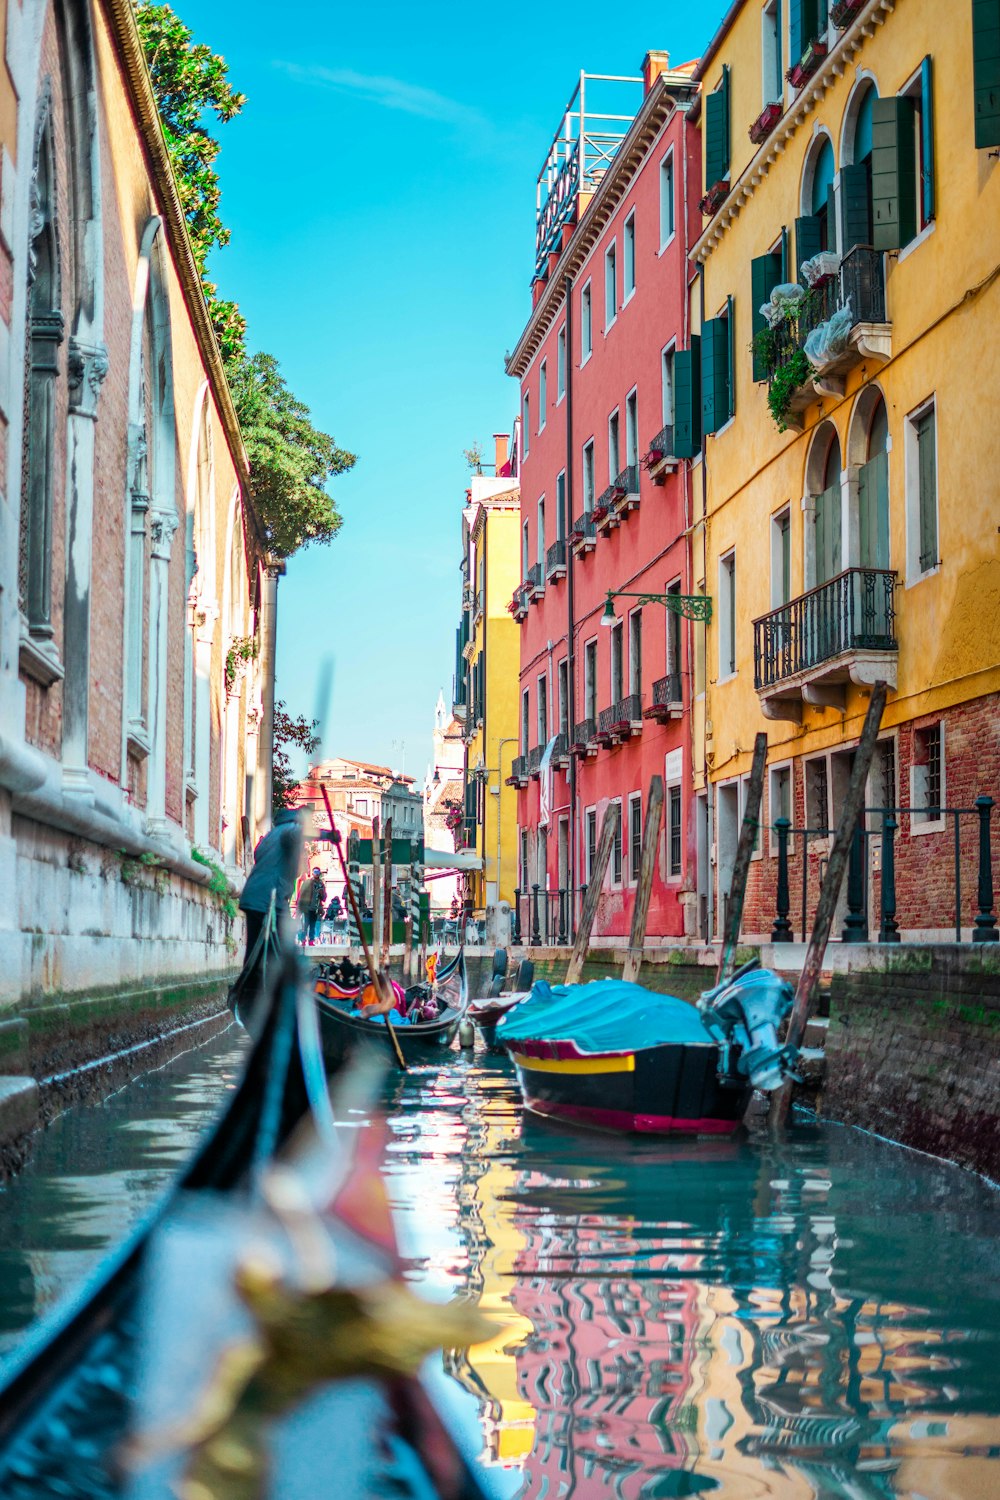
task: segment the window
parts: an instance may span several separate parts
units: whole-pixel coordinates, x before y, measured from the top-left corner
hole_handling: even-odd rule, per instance
[[[931,71],[931,60],[928,56],[909,83],[900,91],[902,100],[910,101],[913,114],[912,142],[901,144],[913,153],[914,207],[912,225],[914,235],[925,229],[935,218],[935,196],[933,138],[933,113]],[[905,179],[909,174],[907,164],[902,164],[901,174]]]
[[[528,860],[528,834],[526,830],[522,830],[520,835],[519,874],[519,887],[522,892],[527,890],[529,883]]]
[[[538,500],[537,511],[537,559],[544,570],[545,558],[545,501],[543,497]]]
[[[661,406],[662,422],[665,427],[672,427],[674,423],[674,348],[672,344],[669,348],[663,350],[661,356]]]
[[[587,515],[593,510],[594,502],[594,444],[592,438],[583,447],[583,489],[584,511]]]
[[[640,695],[642,690],[642,611],[640,607],[629,614],[629,694]]]
[[[781,0],[769,0],[762,10],[762,106],[782,101],[784,89],[782,63],[781,16]]]
[[[564,470],[557,475],[556,486],[556,540],[564,540],[566,535],[566,475]]]
[[[714,90],[705,97],[704,106],[705,169],[703,180],[708,189],[729,176],[730,129],[729,110],[729,68],[724,64],[719,82]]]
[[[631,467],[638,462],[638,429],[637,392],[634,388],[626,400],[626,466]]]
[[[355,809],[358,814],[367,814],[368,807],[367,798],[355,798]]]
[[[973,65],[975,149],[986,149],[1000,145],[1000,90],[997,86],[996,60],[1000,49],[1000,35],[995,6],[973,6],[972,24],[973,30]]]
[[[569,697],[568,664],[567,658],[563,658],[558,664],[557,673],[558,711],[558,732],[568,735],[569,723]]]
[[[585,672],[585,717],[592,720],[596,720],[597,714],[597,639],[592,639],[585,644],[584,668]]]
[[[733,302],[731,296],[718,316],[707,321],[703,326],[701,340],[701,426],[704,433],[717,433],[735,413],[733,354],[734,317]]]
[[[619,414],[617,410],[610,415],[608,423],[608,475],[609,483],[613,483],[620,471]]]
[[[526,757],[530,748],[530,692],[529,688],[523,688],[522,693],[521,736],[521,755]]]
[[[623,866],[622,862],[623,846],[622,811],[620,800],[616,800],[611,805],[617,812],[614,828],[614,835],[611,854],[612,884],[620,887],[622,880]]]
[[[623,697],[624,664],[623,657],[623,626],[620,620],[611,628],[610,655],[610,677],[611,701],[612,705],[619,703]]]
[[[806,828],[829,831],[830,821],[828,764],[825,755],[805,761],[805,814]],[[815,847],[815,840],[809,847]]]
[[[596,853],[596,828],[597,818],[596,809],[587,809],[585,815],[586,849],[586,864],[587,878],[589,882],[593,872]]]
[[[529,533],[529,525],[527,519],[522,522],[521,575],[523,579],[527,579],[530,566]]]
[[[522,410],[522,456],[527,458],[529,451],[530,429],[530,395],[526,392],[523,397]]]
[[[746,774],[740,778],[739,790],[740,796],[740,816],[742,829],[742,821],[746,814],[750,777]],[[752,850],[752,857],[759,857],[761,852],[760,829],[763,813],[763,803],[762,801],[758,810],[757,823]]]
[[[585,363],[591,356],[593,347],[593,323],[592,290],[589,280],[582,289],[581,298],[581,363]]]
[[[659,185],[660,245],[661,251],[673,237],[675,230],[674,156],[671,150],[660,162]]]
[[[548,722],[547,679],[543,674],[537,680],[537,720],[538,738],[537,743],[543,747],[548,741]]]
[[[939,722],[914,730],[913,743],[913,762],[911,768],[911,806],[914,810],[910,820],[910,832],[915,834],[943,829],[946,822],[942,810],[945,798],[944,726]]]
[[[618,310],[617,295],[617,251],[616,244],[614,240],[605,253],[605,330],[609,329],[616,319]]]
[[[769,844],[769,853],[775,857],[778,852],[778,843],[774,828],[777,818],[785,818],[792,824],[792,768],[790,764],[769,767],[769,802],[768,813],[770,829]]]
[[[635,216],[634,211],[625,220],[623,235],[623,303],[628,301],[635,291]]]
[[[547,361],[543,360],[540,365],[539,380],[539,398],[538,429],[539,433],[544,430],[546,423],[547,399]]]
[[[637,882],[640,868],[642,843],[642,808],[641,793],[636,793],[629,797],[629,880],[633,885]]]
[[[932,400],[907,418],[905,437],[905,467],[907,523],[907,579],[917,579],[935,568],[939,562],[938,533],[936,406]]]
[[[719,674],[722,679],[733,676],[736,671],[736,570],[735,553],[731,552],[719,560]]]
[[[771,518],[771,607],[775,608],[788,602],[791,597],[791,544],[790,509],[787,507]]]
[[[557,338],[557,402],[564,397],[566,386],[566,330],[565,325],[559,332]]]
[[[673,784],[667,788],[667,873],[669,878],[675,879],[682,875],[682,834],[681,789],[680,784]]]
[[[667,675],[676,678],[674,689],[679,702],[680,696],[681,651],[681,616],[669,607],[666,612],[666,667]],[[669,594],[680,595],[681,587],[679,579],[669,583],[665,591]]]

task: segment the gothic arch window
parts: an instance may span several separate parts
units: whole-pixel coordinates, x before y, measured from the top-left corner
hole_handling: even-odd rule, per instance
[[[835,159],[832,141],[826,130],[820,130],[814,138],[805,161],[800,189],[800,206],[799,234],[801,239],[808,233],[809,245],[801,244],[796,249],[798,263],[820,250],[835,250],[837,245],[834,186],[835,182]],[[809,225],[807,231],[800,226]]]
[[[848,456],[850,471],[852,561],[862,568],[886,569],[890,567],[889,491],[889,440],[887,407],[881,391],[876,384],[869,384],[860,394],[853,412],[848,440]]]
[[[841,445],[836,428],[829,422],[824,422],[817,429],[811,445],[806,467],[806,494],[812,514],[808,515],[805,530],[806,548],[806,575],[812,586],[817,586],[836,576],[842,568],[842,528]]]
[[[872,178],[873,111],[879,96],[877,84],[871,76],[863,75],[856,84],[848,101],[842,132],[842,158],[841,189],[843,205],[842,215],[844,252],[848,253],[857,244],[871,244],[873,233]]]
[[[60,264],[55,219],[55,165],[50,91],[47,85],[41,100],[32,176],[28,260],[29,293],[25,365],[25,402],[19,561],[19,600],[22,617],[22,665],[46,687],[63,675],[53,639],[52,602],[53,474],[56,416],[56,393],[64,320],[61,309]]]

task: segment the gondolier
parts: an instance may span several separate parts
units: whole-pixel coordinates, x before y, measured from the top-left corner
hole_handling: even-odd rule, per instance
[[[244,885],[238,902],[246,921],[246,943],[243,969],[232,988],[248,999],[256,993],[266,953],[276,955],[280,950],[280,916],[287,911],[294,887],[300,839],[299,814],[296,809],[283,809],[276,814],[272,829],[256,844],[254,865]],[[273,906],[274,924],[266,944],[263,933],[264,923]]]

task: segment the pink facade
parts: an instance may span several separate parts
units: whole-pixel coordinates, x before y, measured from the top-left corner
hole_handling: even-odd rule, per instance
[[[688,461],[650,463],[655,438],[672,422],[672,352],[688,348],[688,251],[701,229],[699,134],[684,112],[692,94],[688,70],[662,72],[647,85],[634,122],[592,195],[580,193],[576,215],[536,280],[534,310],[507,368],[520,379],[522,425],[521,490],[523,591],[511,603],[521,621],[521,756],[516,765],[521,890],[539,883],[541,937],[557,940],[570,913],[555,893],[573,887],[578,904],[607,804],[621,803],[620,849],[614,848],[595,925],[596,935],[627,938],[631,922],[642,828],[651,776],[664,778],[665,806],[647,928],[649,936],[677,937],[693,929],[695,877],[690,789],[691,662],[688,621],[661,606],[623,597],[614,602],[619,626],[600,628],[607,592],[691,594],[688,527],[698,510]],[[549,788],[543,786],[542,749],[554,734],[557,739]],[[532,939],[533,920],[522,907],[524,941]],[[586,537],[575,534],[574,521],[587,513]],[[543,828],[543,791],[549,804],[548,826]]]

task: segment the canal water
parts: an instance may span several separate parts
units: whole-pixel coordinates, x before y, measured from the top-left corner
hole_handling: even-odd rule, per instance
[[[494,1340],[444,1365],[482,1425],[483,1455],[503,1493],[540,1500],[711,1495],[731,1500],[886,1500],[987,1500],[1000,1494],[1000,1193],[977,1177],[848,1128],[797,1126],[785,1142],[625,1140],[564,1130],[523,1116],[509,1065],[480,1057],[441,1070],[415,1070],[394,1088],[391,1142],[385,1170],[411,1277],[439,1297],[471,1290],[497,1327]]]
[[[201,1135],[225,1104],[225,1096],[236,1084],[248,1039],[241,1029],[233,1025],[210,1040],[174,1057],[168,1064],[140,1076],[99,1103],[72,1107],[37,1136],[29,1163],[17,1178],[0,1187],[0,1363],[32,1321],[46,1313],[61,1294],[78,1285],[99,1262],[109,1246],[119,1243],[156,1200],[191,1155]]]

